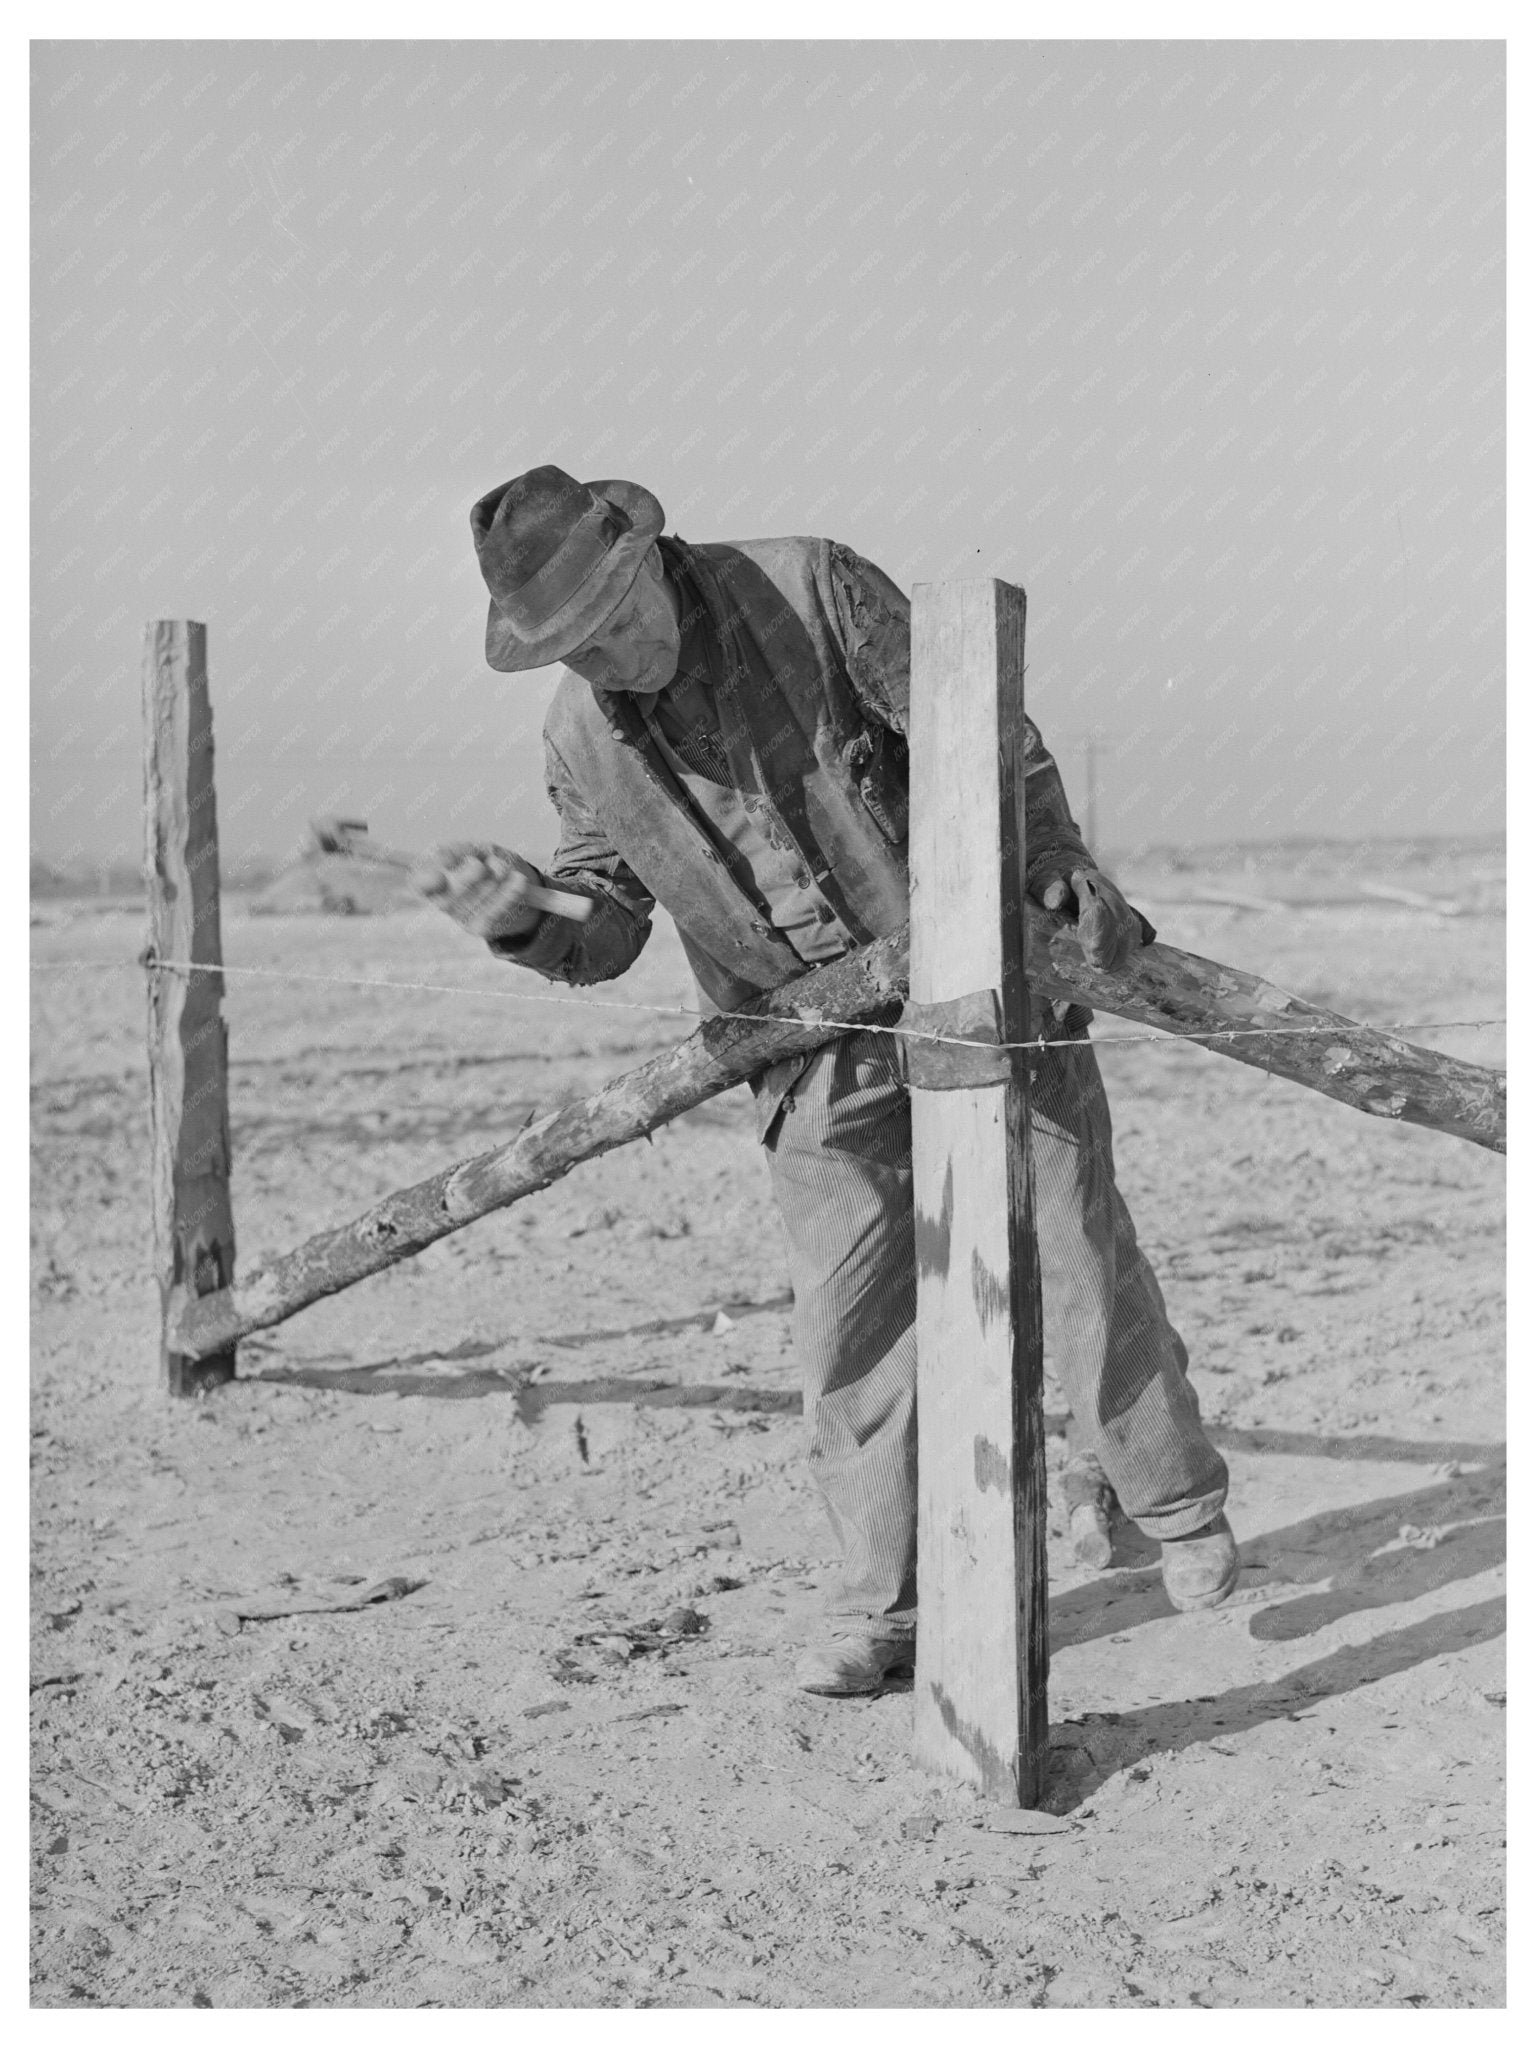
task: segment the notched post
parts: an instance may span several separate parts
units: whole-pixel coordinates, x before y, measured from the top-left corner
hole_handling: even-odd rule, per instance
[[[1017,1048],[1030,1035],[1025,971],[1024,592],[997,581],[920,585],[913,598],[911,729],[911,998],[904,1022],[939,1038],[909,1046],[918,1288],[918,1639],[913,1736],[917,1760],[1008,1805],[1038,1804],[1046,1749],[1047,1656],[1041,1339],[1038,1272],[1029,1172],[1029,1063]]]
[[[235,1242],[231,1208],[226,1029],[221,1010],[223,988],[216,811],[204,624],[163,619],[146,625],[143,659],[145,810],[144,871],[148,911],[146,948],[152,1197],[156,1273],[162,1304],[161,1374],[166,1393],[175,1396],[194,1394],[235,1377],[235,1346],[198,1358],[175,1348],[175,1333],[188,1300],[226,1290],[234,1280]],[[159,962],[191,962],[204,972]]]

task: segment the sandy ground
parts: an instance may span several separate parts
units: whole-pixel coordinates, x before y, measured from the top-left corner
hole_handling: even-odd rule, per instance
[[[803,1469],[781,1244],[742,1091],[243,1348],[240,1381],[205,1401],[167,1406],[155,1392],[156,1307],[148,1263],[141,980],[136,971],[51,971],[35,976],[34,2001],[45,2006],[1497,2006],[1503,1998],[1502,1161],[1451,1139],[1381,1124],[1186,1045],[1105,1049],[1121,1177],[1192,1353],[1197,1388],[1231,1464],[1244,1581],[1223,1610],[1177,1618],[1160,1595],[1155,1547],[1125,1527],[1110,1571],[1074,1567],[1053,1509],[1050,1812],[1026,1832],[909,1763],[910,1692],[835,1702],[789,1689],[794,1647],[816,1630],[832,1545]],[[569,1007],[506,1000],[523,983],[434,916],[251,919],[230,902],[227,959],[292,973],[454,985],[457,994],[232,977],[228,999],[241,1268],[644,1058],[686,1025],[605,1004],[691,1001],[676,942],[659,937],[629,980]],[[1371,1020],[1502,1016],[1501,917],[1430,918],[1388,905],[1256,914],[1177,902],[1190,877],[1153,874],[1140,893],[1169,938]],[[71,917],[57,904],[33,936],[37,962],[131,960],[141,933],[131,911]],[[422,1583],[404,1599],[351,1612],[233,1623],[241,1597],[344,1597],[392,1574]],[[1501,1033],[1420,1034],[1460,1056],[1502,1064]]]

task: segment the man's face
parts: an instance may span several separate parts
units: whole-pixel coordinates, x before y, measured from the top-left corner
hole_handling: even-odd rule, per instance
[[[681,641],[678,613],[664,577],[659,551],[653,546],[629,592],[599,630],[564,658],[565,665],[599,689],[650,695],[666,687],[676,677]]]

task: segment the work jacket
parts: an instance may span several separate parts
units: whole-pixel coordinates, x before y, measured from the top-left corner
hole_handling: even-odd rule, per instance
[[[841,544],[808,537],[690,545],[668,537],[659,544],[687,624],[698,616],[705,629],[708,675],[734,780],[756,802],[766,830],[786,835],[856,945],[887,935],[908,918],[906,741],[910,658],[910,603],[883,572]],[[547,881],[592,895],[597,907],[584,925],[548,915],[525,939],[492,941],[492,950],[559,982],[594,983],[622,974],[646,943],[656,902],[671,913],[706,1005],[726,1010],[805,971],[805,963],[726,864],[669,770],[636,702],[623,692],[603,692],[567,670],[545,721],[546,781],[562,830]],[[1034,725],[1025,721],[1029,872],[1092,864],[1068,808],[1058,772]]]

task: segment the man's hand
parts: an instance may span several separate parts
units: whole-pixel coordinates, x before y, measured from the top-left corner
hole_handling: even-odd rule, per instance
[[[1113,881],[1096,869],[1079,867],[1038,876],[1030,891],[1046,909],[1056,912],[1074,911],[1077,918],[1077,935],[1089,966],[1112,971],[1121,966],[1135,949],[1156,939],[1155,927],[1129,904]]]
[[[517,855],[492,844],[452,841],[438,847],[412,870],[411,881],[425,897],[473,935],[484,940],[519,938],[533,932],[543,914],[524,900],[526,885],[542,881],[538,870]]]

